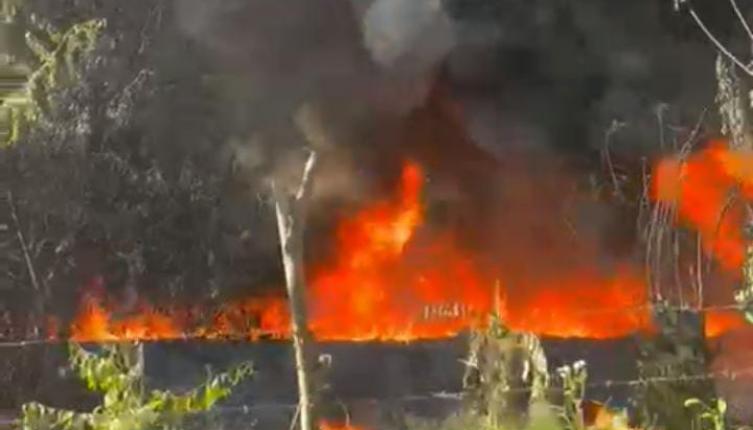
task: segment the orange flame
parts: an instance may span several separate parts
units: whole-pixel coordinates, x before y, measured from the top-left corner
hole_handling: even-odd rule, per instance
[[[743,234],[746,216],[744,203],[753,200],[753,153],[730,149],[725,141],[712,141],[706,148],[681,160],[677,158],[662,159],[655,168],[652,180],[652,196],[656,201],[676,205],[678,221],[699,233],[707,253],[713,257],[727,274],[739,279],[745,257],[746,241]],[[737,311],[713,311],[706,314],[706,335],[714,337],[745,325],[744,319]]]
[[[528,279],[516,289],[502,280],[495,289],[495,277],[485,272],[468,252],[458,246],[451,233],[427,234],[422,228],[424,215],[421,200],[424,178],[422,168],[415,163],[405,163],[399,188],[393,197],[369,206],[342,222],[336,230],[336,250],[333,260],[311,271],[307,300],[311,330],[319,340],[368,340],[403,341],[451,337],[475,324],[495,309],[512,329],[557,337],[612,338],[651,328],[650,314],[646,305],[646,289],[638,272],[626,266],[612,273],[602,273],[590,268],[574,268],[537,279]],[[73,340],[88,341],[177,339],[185,336],[206,339],[237,337],[256,339],[263,335],[284,339],[290,335],[288,306],[283,297],[248,298],[222,306],[208,322],[188,311],[156,310],[144,304],[136,314],[115,318],[99,294],[89,294],[71,327]],[[101,278],[94,289],[102,290]]]
[[[318,337],[330,340],[386,339],[393,340],[409,340],[415,338],[439,338],[451,336],[467,326],[467,318],[425,318],[425,308],[450,303],[462,303],[467,313],[488,311],[491,301],[490,290],[480,277],[471,259],[456,247],[449,235],[425,240],[414,240],[423,217],[420,199],[424,174],[419,166],[409,163],[404,166],[399,194],[393,200],[375,204],[342,223],[337,230],[337,254],[333,263],[315,271],[310,288],[311,328]]]
[[[691,155],[684,161],[673,158],[661,160],[655,169],[653,180],[652,194],[656,201],[676,204],[680,220],[699,232],[709,253],[714,255],[724,268],[731,271],[737,271],[742,267],[745,245],[742,234],[743,218],[743,208],[735,202],[733,192],[739,188],[745,197],[753,197],[753,173],[744,165],[751,156],[730,151],[723,142],[715,141],[702,151]]]
[[[747,323],[739,311],[727,310],[729,311],[709,311],[706,313],[705,326],[705,333],[707,337],[712,338],[717,337],[727,332],[746,326]]]
[[[521,296],[523,300],[518,300],[509,304],[502,316],[511,328],[520,331],[526,331],[553,337],[571,337],[601,339],[620,337],[637,332],[650,332],[652,328],[650,310],[647,304],[646,290],[644,281],[633,268],[625,267],[617,270],[615,274],[608,276],[592,271],[575,271],[569,274],[564,274],[550,285],[540,285],[534,284],[526,287],[534,292]]]
[[[113,319],[110,313],[99,299],[92,297],[86,297],[83,303],[83,308],[71,327],[71,336],[74,341],[97,341],[178,339],[182,337],[183,333],[175,318],[154,310],[144,305],[138,314],[117,320]]]
[[[361,427],[355,426],[351,424],[339,424],[327,421],[320,421],[320,430],[365,430]]]

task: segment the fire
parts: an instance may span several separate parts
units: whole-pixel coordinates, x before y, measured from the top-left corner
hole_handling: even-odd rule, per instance
[[[684,161],[673,158],[662,160],[655,169],[652,192],[654,199],[660,202],[676,204],[679,220],[698,231],[708,252],[715,256],[724,269],[737,272],[742,266],[745,246],[742,230],[745,213],[734,193],[739,193],[742,197],[750,199],[753,195],[753,172],[746,164],[753,156],[728,150],[723,142],[715,141],[702,151],[691,155]]]
[[[461,303],[472,312],[487,312],[491,301],[491,290],[479,274],[471,258],[456,246],[450,234],[422,240],[415,240],[416,234],[424,219],[420,200],[424,174],[418,165],[408,163],[404,166],[399,193],[390,201],[379,202],[343,222],[337,230],[337,253],[333,262],[315,271],[310,285],[311,329],[320,338],[331,340],[355,340],[362,339],[409,340],[415,338],[441,338],[451,336],[464,328],[469,321],[463,318],[422,318],[423,310],[428,306],[437,306],[449,303]]]
[[[753,153],[731,150],[725,141],[712,141],[706,148],[690,155],[685,159],[669,158],[661,160],[655,168],[652,180],[652,196],[656,201],[675,205],[679,222],[699,233],[707,253],[715,259],[726,274],[736,279],[740,277],[747,244],[742,230],[750,214],[746,213],[746,206],[753,198]],[[739,313],[734,311],[711,311],[706,314],[706,335],[714,337],[745,325],[745,321]]]
[[[551,280],[551,284],[538,285],[533,284],[526,287],[534,292],[519,296],[517,300],[510,299],[502,316],[510,327],[516,330],[532,332],[549,336],[566,338],[571,337],[601,339],[620,337],[637,332],[650,332],[652,328],[644,281],[632,267],[622,267],[610,276],[592,270],[584,269],[567,274],[561,274],[559,279]]]
[[[711,311],[706,313],[705,326],[705,335],[710,338],[717,337],[725,333],[745,326],[748,324],[739,311],[728,310],[726,311]]]
[[[318,340],[379,341],[400,341],[447,338],[484,321],[489,312],[496,311],[512,329],[556,337],[611,338],[651,329],[645,286],[638,271],[626,265],[609,272],[581,264],[543,275],[532,269],[527,276],[507,278],[497,269],[483,268],[469,251],[460,246],[451,232],[433,232],[424,225],[424,212],[421,200],[425,179],[422,167],[408,161],[404,166],[398,187],[393,196],[367,206],[340,223],[336,231],[335,251],[332,259],[309,270],[308,298],[310,329]],[[176,339],[186,337],[206,339],[238,338],[255,339],[264,336],[281,339],[290,337],[287,300],[277,296],[248,298],[225,304],[209,318],[188,310],[168,309],[159,310],[142,303],[139,312],[115,317],[103,298],[101,279],[87,289],[101,292],[86,296],[70,330],[74,340],[87,341]]]
[[[120,319],[113,319],[111,314],[104,305],[102,300],[96,297],[91,296],[84,299],[82,310],[71,327],[71,338],[78,341],[101,341],[177,339],[183,336],[181,329],[177,324],[175,318],[156,311],[147,306],[142,307],[138,314]]]
[[[365,430],[361,427],[355,426],[349,423],[343,424],[337,424],[332,422],[326,421],[322,421],[320,424],[320,430]]]
[[[252,298],[230,303],[220,308],[206,322],[203,313],[182,309],[172,309],[158,310],[143,304],[137,312],[116,319],[108,309],[103,298],[91,295],[84,298],[79,312],[71,326],[71,339],[81,342],[118,341],[125,340],[136,341],[174,340],[188,338],[198,338],[207,340],[237,338],[256,339],[262,336],[274,338],[287,338],[289,334],[289,318],[286,301],[280,297]]]

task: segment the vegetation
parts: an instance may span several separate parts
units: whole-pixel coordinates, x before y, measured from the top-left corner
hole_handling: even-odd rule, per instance
[[[643,421],[630,427],[627,412],[609,409],[606,405],[594,404],[586,401],[587,369],[583,361],[557,368],[554,374],[517,366],[522,363],[545,360],[539,347],[526,346],[520,340],[534,338],[510,332],[496,321],[488,329],[476,332],[474,339],[475,362],[472,366],[476,384],[467,383],[469,402],[462,411],[438,422],[406,416],[405,425],[412,430],[615,430],[671,428]],[[184,394],[175,394],[169,391],[145,389],[140,345],[127,343],[104,345],[98,353],[88,351],[72,342],[69,346],[71,367],[90,390],[101,393],[103,403],[90,412],[56,409],[35,402],[24,405],[18,427],[24,430],[136,430],[185,428],[188,418],[210,410],[220,401],[231,395],[233,388],[253,374],[252,364],[244,363],[224,373],[209,376],[203,385]],[[726,417],[726,403],[720,398],[709,403],[690,397],[680,407],[694,417],[690,430],[724,430],[729,428]],[[480,354],[488,358],[495,354],[498,359],[490,361],[479,360]]]
[[[488,329],[474,331],[472,337],[468,369],[464,383],[468,401],[462,411],[440,422],[427,421],[415,418],[408,419],[411,430],[435,429],[448,430],[472,429],[477,430],[577,430],[594,429],[615,430],[628,429],[627,412],[610,410],[604,405],[586,404],[587,368],[583,361],[559,367],[551,375],[547,369],[546,358],[537,338],[533,335],[512,332],[503,326],[497,317],[493,317]]]
[[[102,393],[102,404],[90,412],[81,412],[51,408],[38,403],[31,403],[24,405],[19,427],[24,430],[142,430],[179,428],[190,415],[210,410],[217,402],[228,397],[236,386],[253,374],[251,363],[244,363],[224,373],[209,376],[203,385],[185,394],[175,394],[169,391],[155,390],[146,392],[143,379],[143,362],[140,358],[140,346],[131,344],[106,345],[99,354],[86,351],[78,344],[70,343],[70,360],[73,368],[89,389]]]
[[[79,59],[93,49],[100,31],[104,25],[104,21],[95,19],[74,25],[62,33],[49,28],[44,28],[36,32],[27,32],[26,37],[28,46],[36,57],[36,67],[28,76],[23,88],[3,96],[2,105],[9,109],[9,123],[4,125],[10,129],[6,133],[8,145],[19,141],[21,131],[49,113],[53,103],[52,98],[53,91],[60,85],[68,84],[76,77]]]
[[[5,52],[6,62],[0,70],[0,81],[4,82],[3,90],[0,94],[0,107],[2,111],[0,118],[0,137],[5,137],[7,144],[17,143],[22,130],[51,112],[52,104],[52,96],[58,88],[71,84],[76,77],[81,59],[94,49],[99,35],[105,23],[103,19],[93,19],[74,24],[62,31],[56,29],[32,15],[25,17],[23,24],[14,22],[19,13],[20,1],[5,1],[0,10],[0,16],[6,24],[14,26],[7,29],[8,33],[20,33],[24,27],[25,46],[6,46],[6,50],[23,50],[32,53],[32,61],[26,61],[23,57],[10,52]],[[6,38],[11,39],[7,43],[13,44],[12,34],[5,34]]]
[[[9,275],[0,279],[0,308],[11,315],[14,332],[4,336],[23,337],[44,331],[46,317],[52,314],[66,320],[75,310],[76,290],[101,275],[113,291],[146,293],[167,301],[181,295],[205,301],[222,300],[221,293],[232,297],[235,289],[258,283],[275,284],[267,279],[279,274],[268,260],[278,260],[260,251],[275,241],[251,240],[250,226],[264,225],[268,227],[253,232],[256,239],[275,228],[273,211],[259,209],[269,203],[256,198],[247,180],[237,177],[232,157],[224,145],[238,132],[228,125],[230,104],[218,101],[216,66],[198,54],[174,22],[169,22],[166,1],[132,3],[87,1],[71,2],[22,1],[14,17],[28,37],[31,65],[16,79],[22,86],[13,94],[13,109],[7,109],[6,137],[16,142],[0,149],[0,269]]]

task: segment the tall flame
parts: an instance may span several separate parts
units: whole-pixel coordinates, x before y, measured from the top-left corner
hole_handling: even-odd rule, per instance
[[[380,202],[359,212],[356,216],[343,222],[337,230],[337,254],[332,263],[315,271],[311,284],[309,300],[311,304],[311,328],[318,337],[331,340],[436,338],[452,336],[469,323],[465,318],[426,318],[425,308],[450,303],[462,303],[467,311],[485,312],[491,302],[490,290],[480,276],[470,257],[458,248],[449,235],[415,241],[416,233],[424,218],[420,200],[423,181],[423,171],[417,164],[407,163],[403,170],[399,192],[391,201]]]
[[[512,329],[559,337],[610,338],[648,329],[651,325],[646,299],[646,289],[637,271],[627,265],[609,274],[592,268],[576,267],[514,283],[496,270],[484,270],[468,251],[459,246],[452,233],[423,230],[424,213],[421,201],[425,175],[419,165],[408,161],[404,166],[399,186],[394,196],[366,207],[337,226],[335,256],[327,263],[310,270],[307,302],[309,307],[310,328],[319,340],[379,340],[402,341],[451,337],[475,324],[494,309]],[[286,339],[290,334],[288,306],[283,297],[248,298],[221,306],[208,321],[196,312],[172,309],[159,311],[145,304],[138,313],[115,318],[100,294],[91,294],[85,298],[71,329],[73,338],[82,341],[129,339],[153,340],[179,338],[185,336],[209,339],[232,337],[256,338],[263,335]]]

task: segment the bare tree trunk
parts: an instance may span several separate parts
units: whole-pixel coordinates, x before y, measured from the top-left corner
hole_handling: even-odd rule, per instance
[[[293,196],[289,196],[278,186],[273,186],[283,265],[292,319],[292,338],[294,348],[299,395],[300,430],[315,430],[314,406],[314,389],[311,379],[313,368],[312,354],[310,348],[311,336],[308,330],[306,306],[306,292],[303,259],[303,233],[305,214],[304,200],[308,191],[311,173],[316,161],[316,152],[311,152],[305,166],[302,180],[297,193]]]

